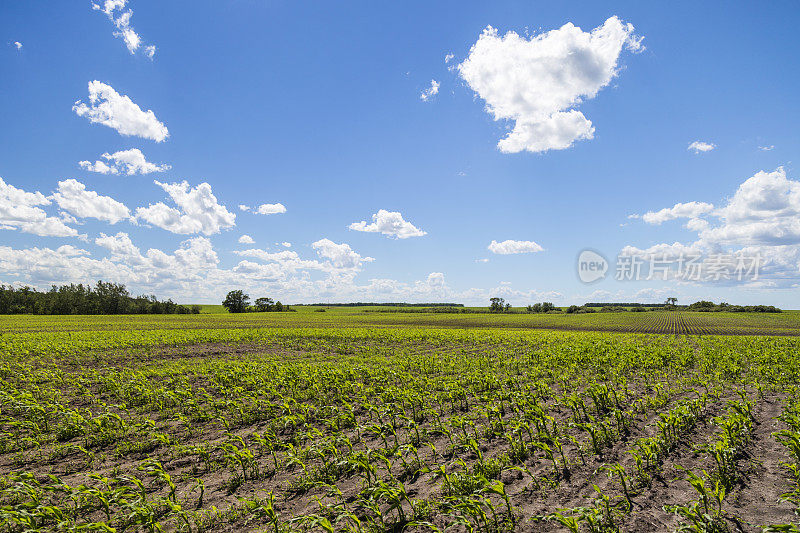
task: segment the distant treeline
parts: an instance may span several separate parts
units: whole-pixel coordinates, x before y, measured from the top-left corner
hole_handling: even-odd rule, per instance
[[[594,302],[590,303],[586,303],[583,307],[645,307],[656,308],[663,307],[666,305],[663,303],[652,303],[648,304],[640,303],[603,303]]]
[[[369,306],[374,307],[378,306],[393,307],[464,307],[464,304],[450,303],[384,303],[362,302],[353,302],[349,303],[327,303],[301,304],[307,306],[343,307],[364,307]]]
[[[461,306],[452,307],[438,306],[423,308],[412,306],[408,306],[408,307],[384,310],[376,309],[369,309],[362,311],[366,313],[437,313],[441,314],[448,313],[458,313],[462,314],[467,313],[488,313],[489,311],[485,309],[472,309]]]
[[[57,286],[53,285],[48,291],[39,291],[33,288],[0,285],[0,314],[74,315],[155,314],[196,314],[200,312],[200,305],[186,306],[177,304],[168,299],[164,301],[159,300],[154,296],[132,297],[124,285],[100,281],[95,286],[76,284]]]
[[[687,305],[672,305],[663,303],[655,304],[629,303],[587,303],[582,308],[595,308],[600,307],[602,311],[625,311],[627,307],[633,310],[643,310],[646,308],[656,308],[675,309],[688,311],[709,312],[749,312],[778,313],[783,312],[779,308],[769,305],[750,305],[744,306],[738,305],[734,305],[724,302],[717,304],[710,301],[700,301]],[[582,309],[577,306],[570,306],[573,311],[566,310],[569,312],[578,312],[574,310]]]
[[[779,313],[783,311],[775,306],[767,305],[758,305],[746,306],[734,305],[723,302],[719,304],[716,304],[710,301],[698,301],[688,306],[689,310],[704,312],[717,312],[721,311],[732,312],[750,312],[773,313]]]

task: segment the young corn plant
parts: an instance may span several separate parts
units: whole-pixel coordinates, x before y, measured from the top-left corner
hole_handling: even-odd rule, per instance
[[[725,488],[719,480],[712,481],[714,485],[710,485],[708,472],[703,471],[703,478],[690,471],[687,471],[688,480],[699,497],[686,505],[677,505],[665,506],[664,510],[675,514],[688,522],[683,526],[683,530],[701,533],[727,533],[729,529],[725,520],[726,514],[722,507],[726,492]]]

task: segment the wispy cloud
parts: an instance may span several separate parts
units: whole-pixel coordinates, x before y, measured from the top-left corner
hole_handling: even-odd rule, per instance
[[[438,94],[439,90],[440,84],[437,80],[431,80],[431,84],[430,87],[422,91],[420,95],[420,100],[427,101],[437,94]]]
[[[116,29],[113,35],[118,38],[122,39],[126,47],[131,54],[135,54],[142,46],[142,41],[141,37],[133,28],[131,24],[131,18],[133,13],[131,9],[126,9],[127,0],[105,0],[102,4],[98,3],[92,3],[92,9],[103,12],[113,23]],[[156,49],[154,45],[143,46],[145,55],[152,60]]]
[[[716,145],[712,143],[696,140],[688,145],[687,150],[692,151],[695,153],[708,152],[714,150],[716,147]]]

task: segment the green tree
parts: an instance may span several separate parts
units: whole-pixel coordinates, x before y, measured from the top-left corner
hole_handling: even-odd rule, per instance
[[[239,313],[246,312],[249,306],[250,297],[241,290],[233,290],[228,293],[222,304],[230,313]]]
[[[273,299],[268,297],[263,297],[255,299],[254,305],[257,311],[262,312],[272,311],[274,303]]]
[[[490,311],[495,312],[501,312],[504,310],[504,306],[505,302],[503,298],[496,297],[492,297],[490,300]]]

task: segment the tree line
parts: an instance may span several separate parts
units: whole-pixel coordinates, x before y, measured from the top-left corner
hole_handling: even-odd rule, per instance
[[[250,301],[250,296],[242,290],[235,290],[228,292],[222,305],[228,312],[233,313],[258,312],[275,312],[294,311],[289,305],[285,305],[268,297],[261,297],[256,299],[251,306]]]
[[[87,284],[52,285],[48,291],[41,291],[27,286],[15,287],[8,285],[0,285],[0,314],[74,315],[155,314],[196,314],[201,311],[198,305],[188,306],[177,304],[170,299],[158,300],[154,295],[133,297],[124,285],[101,281],[94,286]]]
[[[456,303],[415,303],[393,302],[384,303],[368,302],[350,302],[346,303],[326,303],[302,304],[306,306],[329,307],[373,307],[377,306],[386,307],[459,307],[464,307],[464,304]]]
[[[706,312],[746,312],[781,313],[782,309],[769,305],[734,305],[724,302],[718,304],[708,301],[700,301],[687,305],[677,306],[677,298],[671,297],[666,299],[666,303],[654,304],[628,303],[588,303],[582,306],[572,305],[562,309],[556,308],[552,302],[543,302],[525,306],[525,311],[529,313],[553,313],[580,314],[597,312],[599,307],[599,312],[644,312],[650,310],[660,311],[665,310],[676,310]],[[490,299],[489,311],[496,313],[506,313],[511,312],[512,306],[502,298],[494,297]]]
[[[659,308],[664,306],[664,303],[615,303],[591,302],[584,304],[584,307],[620,307],[625,308],[642,307]]]
[[[689,305],[687,308],[688,310],[704,312],[718,312],[722,311],[731,312],[750,312],[773,313],[779,313],[783,311],[781,309],[771,305],[750,305],[744,306],[738,305],[734,305],[724,302],[717,304],[710,301],[699,301]]]

